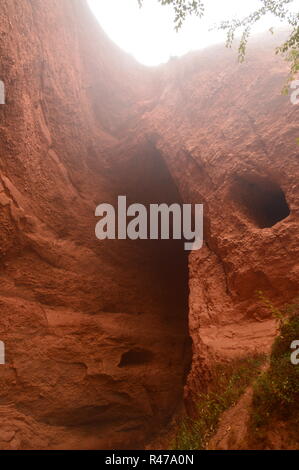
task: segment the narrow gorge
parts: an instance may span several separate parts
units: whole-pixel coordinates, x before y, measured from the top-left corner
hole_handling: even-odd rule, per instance
[[[0,449],[141,449],[152,444],[186,409],[192,411],[197,394],[206,388],[213,365],[269,352],[277,331],[276,321],[257,299],[256,292],[261,291],[278,307],[294,300],[299,288],[298,242],[299,196],[298,106],[293,106],[281,91],[287,77],[288,64],[272,52],[276,39],[253,39],[245,64],[238,64],[234,52],[219,45],[172,60],[158,67],[146,68],[115,46],[101,29],[84,0],[1,0],[0,21],[1,80],[5,83],[6,102],[0,106],[0,338],[6,345],[6,362],[0,373]],[[116,204],[118,195],[125,194],[130,202],[204,204],[204,248],[188,254],[180,240],[97,240],[95,236],[95,209],[99,203]]]

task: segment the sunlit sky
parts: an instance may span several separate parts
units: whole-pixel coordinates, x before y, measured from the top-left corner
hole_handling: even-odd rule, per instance
[[[90,6],[102,27],[111,39],[124,50],[132,55],[141,63],[150,66],[159,64],[168,61],[171,56],[180,56],[192,50],[200,49],[225,40],[225,31],[210,31],[211,27],[223,20],[246,16],[250,12],[261,5],[260,0],[206,0],[206,12],[204,18],[189,17],[181,30],[177,33],[174,29],[174,12],[172,6],[163,6],[156,0],[144,0],[144,6],[140,10],[137,0],[87,0]],[[253,32],[260,32],[272,28],[279,28],[287,25],[271,15],[262,19],[255,27]],[[290,5],[294,12],[299,11],[299,0],[294,0]]]

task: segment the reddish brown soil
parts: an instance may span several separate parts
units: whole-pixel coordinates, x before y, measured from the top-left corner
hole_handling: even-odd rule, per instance
[[[234,54],[219,47],[191,55],[156,69],[145,69],[114,46],[101,30],[82,0],[2,0],[0,15],[1,78],[6,85],[6,104],[0,107],[0,306],[0,339],[6,343],[6,366],[0,366],[0,449],[55,449],[140,448],[165,426],[181,407],[184,389],[188,403],[207,378],[211,362],[268,349],[275,333],[275,323],[256,301],[255,292],[258,288],[279,304],[291,299],[298,291],[298,147],[295,142],[299,109],[280,93],[288,67],[273,54],[273,44],[251,52],[246,65],[237,66]],[[205,248],[190,255],[188,276],[186,255],[180,242],[97,241],[94,234],[96,205],[103,202],[113,202],[123,193],[133,202],[205,202]],[[291,213],[272,227],[275,218],[285,216],[283,193]],[[193,344],[193,358],[191,362],[188,320]],[[188,316],[188,281],[190,289]]]

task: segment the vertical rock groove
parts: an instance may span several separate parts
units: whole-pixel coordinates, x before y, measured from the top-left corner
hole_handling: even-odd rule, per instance
[[[250,67],[238,65],[231,53],[218,46],[192,54],[151,70],[140,65],[114,45],[102,31],[83,0],[2,0],[0,15],[1,80],[5,81],[6,104],[0,106],[0,340],[5,342],[7,363],[0,370],[0,449],[108,449],[142,447],[169,423],[187,396],[190,402],[205,383],[212,364],[255,352],[267,352],[275,334],[275,323],[259,305],[254,294],[259,288],[279,305],[298,295],[298,147],[296,143],[299,107],[294,106],[280,93],[288,66],[272,55],[273,43],[258,49],[255,43],[249,55]],[[129,203],[204,203],[206,241],[202,250],[187,255],[181,241],[97,240],[95,236],[95,207],[101,203],[116,204],[118,195],[126,195]]]

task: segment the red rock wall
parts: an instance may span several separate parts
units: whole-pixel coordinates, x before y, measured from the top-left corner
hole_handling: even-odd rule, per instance
[[[154,84],[150,74],[114,46],[101,31],[84,2],[73,0],[26,0],[22,1],[4,0],[1,4],[0,20],[1,40],[1,76],[6,88],[6,104],[0,107],[0,238],[1,269],[0,274],[0,338],[6,345],[6,366],[0,366],[0,449],[32,449],[132,447],[140,446],[166,423],[181,403],[186,372],[190,360],[187,323],[187,262],[180,244],[117,242],[99,242],[95,236],[95,207],[102,202],[115,202],[118,195],[125,194],[136,203],[180,198],[162,160],[152,145],[132,134]]]
[[[188,396],[204,385],[207,369],[212,362],[268,350],[275,333],[275,325],[270,313],[257,300],[256,290],[260,290],[276,305],[281,305],[298,296],[299,271],[298,260],[298,174],[299,168],[297,136],[299,107],[292,104],[289,97],[282,94],[289,66],[274,54],[275,43],[263,37],[252,41],[245,65],[236,63],[235,53],[216,46],[199,53],[193,53],[164,67],[164,92],[158,104],[146,117],[148,137],[152,138],[167,164],[185,202],[204,203],[205,219],[205,244],[203,249],[190,255],[189,265],[190,275],[189,321],[193,345],[193,363],[186,392]]]
[[[276,329],[273,321],[256,301],[255,291],[259,289],[280,305],[298,293],[298,148],[296,144],[298,108],[280,93],[288,68],[273,52],[273,44],[252,51],[246,64],[237,66],[234,53],[219,47],[192,54],[153,70],[139,66],[106,38],[82,0],[2,0],[0,16],[1,79],[6,83],[7,103],[0,107],[0,262],[0,339],[5,342],[7,365],[0,369],[0,449],[114,448],[142,446],[160,430],[179,409],[190,363],[187,302],[188,273],[182,243],[109,241],[100,242],[94,238],[95,208],[101,202],[116,202],[117,195],[127,194],[129,201],[205,203],[205,247],[189,256],[189,320],[193,346],[193,361],[185,391],[188,398],[204,385],[212,362],[268,349]],[[269,227],[277,217],[284,219]]]

